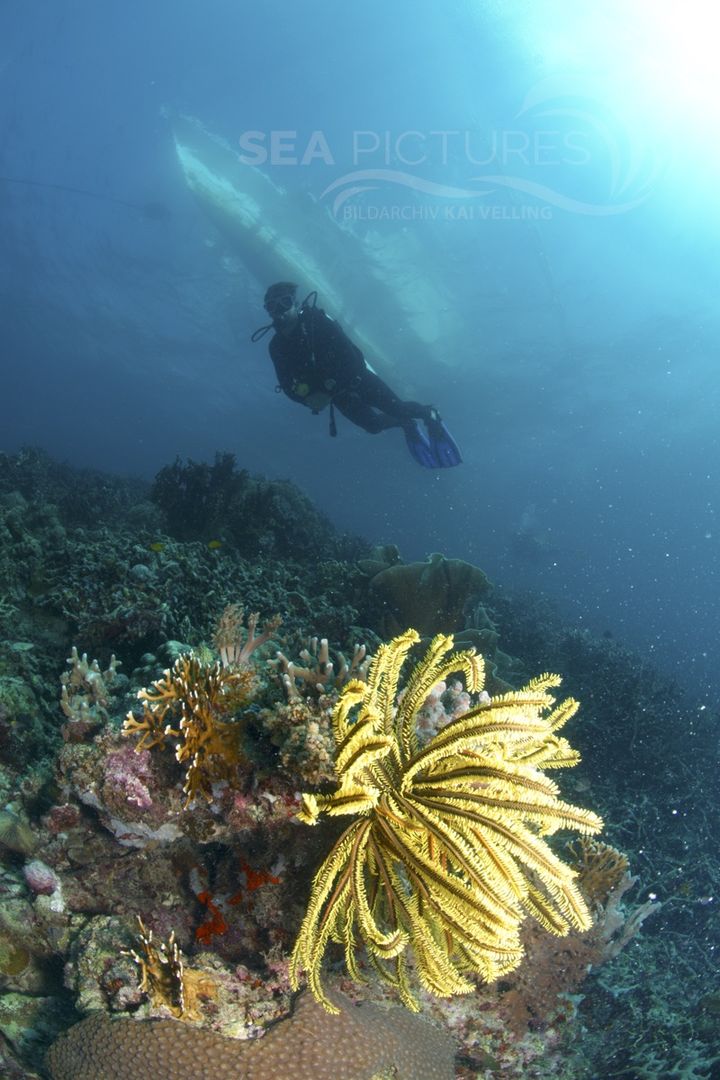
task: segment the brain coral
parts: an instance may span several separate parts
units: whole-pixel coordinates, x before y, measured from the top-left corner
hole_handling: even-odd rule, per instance
[[[307,992],[299,997],[292,1017],[271,1027],[262,1039],[247,1042],[232,1039],[173,1020],[137,1021],[126,1019],[112,1020],[98,1013],[78,1023],[57,1039],[48,1053],[48,1064],[52,1080],[135,1080],[146,1075],[156,1080],[196,1080],[200,1074],[219,1080],[379,1080],[453,1080],[454,1045],[448,1034],[402,1009],[386,1010],[370,1003],[355,1005],[337,993],[331,997],[341,1011],[337,1016],[328,1014]]]

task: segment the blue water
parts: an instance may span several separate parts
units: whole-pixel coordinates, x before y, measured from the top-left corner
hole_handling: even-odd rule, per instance
[[[232,450],[242,468],[296,481],[340,526],[397,546],[408,561],[438,550],[476,562],[500,585],[535,589],[558,600],[574,625],[612,634],[695,688],[711,707],[717,697],[718,583],[718,306],[718,115],[702,90],[704,22],[694,10],[673,27],[641,1],[603,5],[602,15],[567,1],[527,4],[368,2],[353,10],[321,0],[304,4],[127,0],[122,5],[30,0],[0,7],[0,313],[3,357],[0,450],[36,445],[73,464],[150,477],[177,455],[211,461],[216,450]],[[245,132],[286,131],[284,160],[267,166],[277,184],[315,198],[355,168],[403,169],[407,176],[458,189],[486,181],[487,194],[464,202],[474,217],[452,218],[453,196],[424,195],[384,178],[375,193],[350,198],[349,206],[438,206],[437,217],[355,223],[363,243],[394,250],[394,273],[410,272],[442,289],[442,333],[429,358],[403,346],[403,325],[393,327],[394,361],[382,371],[398,392],[437,404],[464,450],[464,466],[441,474],[423,472],[408,456],[398,431],[370,438],[340,419],[338,440],[330,441],[326,422],[277,395],[265,342],[251,346],[248,335],[263,322],[261,281],[188,191],[175,153],[168,113],[187,112],[235,147]],[[295,164],[316,131],[332,157]],[[378,135],[378,152],[352,155],[373,140]]]

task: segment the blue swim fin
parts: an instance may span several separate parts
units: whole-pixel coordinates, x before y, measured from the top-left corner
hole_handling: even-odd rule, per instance
[[[461,464],[463,460],[460,449],[437,412],[433,410],[431,417],[427,422],[428,438],[430,451],[435,460],[435,468],[449,468]]]
[[[431,446],[429,439],[420,426],[418,421],[414,419],[402,424],[408,449],[415,461],[425,468],[434,469],[441,467],[438,459]]]

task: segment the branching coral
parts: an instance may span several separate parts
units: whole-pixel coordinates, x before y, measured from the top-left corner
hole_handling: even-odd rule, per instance
[[[370,661],[365,645],[355,644],[352,658],[349,662],[341,651],[337,655],[337,665],[331,660],[328,639],[312,637],[300,654],[300,663],[291,661],[279,650],[276,655],[276,660],[269,663],[282,671],[282,682],[289,701],[299,702],[310,693],[319,694],[327,694],[340,689],[353,679],[365,679]]]
[[[140,952],[130,949],[130,954],[140,969],[141,977],[140,989],[149,996],[153,1005],[165,1007],[176,1017],[191,1020],[199,1020],[198,998],[214,998],[216,990],[214,983],[207,975],[185,966],[182,954],[172,932],[166,944],[156,944],[153,939],[153,933],[144,926],[142,920],[138,918]]]
[[[129,712],[123,728],[124,735],[143,733],[136,751],[165,745],[168,737],[182,739],[175,746],[177,762],[186,765],[186,809],[199,794],[212,801],[212,782],[230,778],[240,758],[240,726],[232,716],[250,700],[255,687],[255,673],[249,665],[252,654],[272,637],[281,622],[279,614],[267,620],[260,635],[256,635],[259,613],[251,613],[247,620],[247,632],[243,628],[243,607],[237,603],[225,608],[218,622],[214,642],[221,660],[215,661],[209,648],[184,654],[150,688],[138,691],[138,698],[144,702],[143,716],[138,720]],[[177,719],[177,728],[167,720]]]
[[[247,665],[253,652],[269,640],[277,630],[283,620],[277,614],[266,621],[260,635],[255,636],[260,614],[254,612],[247,616],[247,632],[243,631],[244,610],[240,604],[235,603],[227,606],[222,613],[218,622],[213,641],[224,667],[242,667]]]
[[[89,662],[86,654],[78,655],[77,647],[73,646],[67,662],[71,667],[61,677],[62,690],[60,703],[63,712],[71,723],[89,730],[106,721],[108,717],[106,709],[110,696],[108,688],[114,680],[120,663],[113,654],[107,669],[102,672],[97,660]]]
[[[312,992],[329,1012],[334,1009],[321,984],[321,965],[330,941],[343,943],[348,971],[357,979],[356,946],[362,942],[372,963],[398,990],[407,1007],[416,1008],[408,978],[408,953],[412,948],[418,979],[427,990],[442,997],[472,990],[469,972],[490,981],[518,966],[523,954],[518,928],[528,914],[558,936],[591,925],[588,910],[574,880],[576,874],[557,857],[543,838],[563,827],[594,833],[603,826],[597,815],[559,800],[557,787],[543,770],[574,765],[580,757],[557,732],[579,707],[571,698],[555,706],[549,690],[560,682],[557,676],[544,674],[519,691],[484,700],[445,727],[421,749],[416,732],[416,716],[434,686],[454,672],[463,672],[470,694],[483,689],[484,663],[472,650],[452,653],[453,637],[438,635],[413,671],[399,700],[397,692],[402,666],[419,635],[412,629],[378,650],[365,683],[353,680],[345,689],[333,713],[338,790],[330,796],[304,794],[300,820],[315,825],[322,815],[352,815],[356,818],[339,838],[314,879],[309,905],[291,959],[291,982],[297,987],[305,970]]]
[[[137,719],[129,712],[123,728],[125,735],[143,733],[135,750],[165,746],[167,738],[176,739],[176,760],[186,767],[185,792],[187,796],[186,807],[200,795],[212,802],[212,784],[216,781],[229,778],[241,757],[240,740],[241,726],[230,718],[248,701],[252,693],[255,676],[250,667],[233,668],[223,667],[219,662],[207,662],[191,652],[178,657],[172,669],[166,670],[163,677],[153,683],[151,688],[138,691],[138,698],[144,702],[142,718]]]
[[[629,865],[627,857],[612,846],[583,835],[575,843],[567,845],[567,850],[572,859],[571,865],[578,871],[578,883],[584,895],[592,907],[605,904],[610,896],[627,874]]]

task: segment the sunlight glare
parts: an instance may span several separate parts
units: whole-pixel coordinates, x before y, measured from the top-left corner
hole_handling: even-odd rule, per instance
[[[519,5],[514,10],[517,30],[530,54],[548,71],[574,71],[603,81],[610,99],[634,112],[651,114],[660,128],[680,122],[697,133],[720,123],[720,100],[717,71],[717,44],[720,27],[720,7],[712,0],[687,0],[682,5],[675,0],[610,0],[602,5],[573,5],[566,0],[548,0],[540,4]],[[504,5],[497,5],[496,12],[502,17]]]

